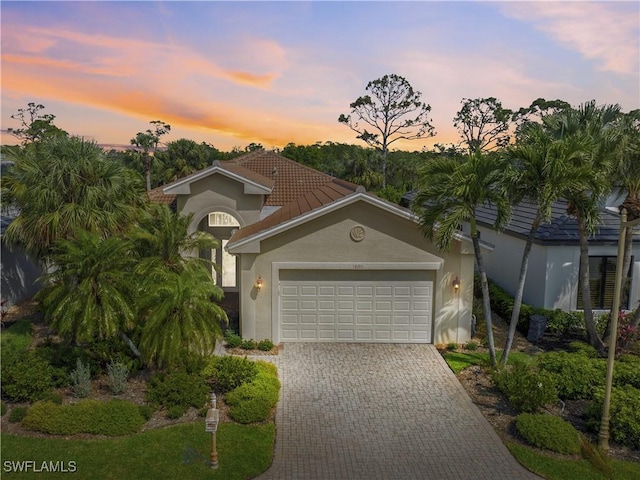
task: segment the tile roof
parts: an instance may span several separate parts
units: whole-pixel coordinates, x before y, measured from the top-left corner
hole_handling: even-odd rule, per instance
[[[298,197],[267,217],[253,224],[244,227],[236,231],[229,240],[229,244],[233,243],[291,220],[349,195],[357,191],[362,191],[354,184],[336,179],[332,179],[331,183],[327,183],[314,190],[309,191]]]
[[[271,189],[271,193],[267,196],[265,206],[283,206],[299,197],[324,185],[340,181],[335,178],[294,161],[271,151],[258,150],[236,158],[232,160],[218,162],[214,164],[228,171]],[[174,194],[166,195],[163,190],[174,185],[207,173],[205,172],[213,167],[209,167],[165,185],[155,188],[148,192],[149,199],[153,202],[170,204],[174,202],[176,197]],[[347,182],[343,182],[344,185],[352,185]]]
[[[275,184],[271,193],[268,197],[265,204],[269,206],[278,206],[285,205],[303,195],[322,186],[333,182],[335,178],[282,156],[272,151],[258,150],[229,161],[274,180]]]
[[[534,241],[542,244],[577,245],[579,240],[577,220],[573,217],[567,214],[567,201],[559,200],[552,205],[550,221],[541,225],[535,234]],[[534,219],[537,209],[537,204],[527,201],[523,201],[513,208],[510,221],[504,231],[509,234],[520,237],[527,237]],[[591,243],[617,244],[619,237],[619,227],[620,217],[605,209],[601,209],[600,217],[601,223],[589,240]],[[494,206],[481,206],[476,209],[476,218],[480,224],[491,227],[496,220],[496,211]],[[415,195],[415,192],[410,192],[403,196],[402,204],[408,205]],[[634,234],[634,242],[640,242],[640,232]]]

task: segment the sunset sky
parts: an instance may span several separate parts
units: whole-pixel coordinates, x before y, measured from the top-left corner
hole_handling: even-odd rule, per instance
[[[326,141],[357,143],[353,132],[336,121],[341,113],[349,113],[349,104],[363,94],[368,82],[391,72],[405,77],[431,106],[437,137],[398,146],[417,151],[424,146],[459,141],[451,122],[463,98],[496,96],[507,108],[526,106],[539,97],[565,100],[574,105],[594,98],[599,104],[619,103],[625,111],[640,108],[640,2],[432,2],[348,2],[330,1],[308,2],[153,2],[1,2],[2,130],[20,126],[10,117],[30,102],[42,103],[56,118],[55,124],[67,132],[110,144],[128,144],[138,131],[148,129],[150,120],[163,120],[173,127],[167,141],[183,138],[205,141],[224,151],[256,142],[269,148]],[[15,137],[2,133],[2,144],[16,144]]]

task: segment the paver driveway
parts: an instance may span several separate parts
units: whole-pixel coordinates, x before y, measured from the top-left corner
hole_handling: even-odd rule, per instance
[[[293,343],[285,345],[279,356],[274,359],[278,366],[283,385],[276,415],[277,430],[274,461],[270,469],[259,478],[263,480],[314,479],[325,480],[388,479],[529,479],[538,478],[520,466],[514,459],[468,396],[433,345],[339,344],[320,343],[316,344]]]

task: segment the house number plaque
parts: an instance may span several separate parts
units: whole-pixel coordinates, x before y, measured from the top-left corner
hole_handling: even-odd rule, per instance
[[[362,241],[363,240],[365,236],[365,232],[364,227],[360,226],[354,226],[350,231],[350,236],[353,241],[358,242]]]

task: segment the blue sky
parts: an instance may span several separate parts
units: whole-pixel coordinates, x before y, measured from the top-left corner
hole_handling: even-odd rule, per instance
[[[431,106],[437,137],[398,146],[410,149],[458,141],[452,120],[463,98],[495,96],[509,109],[529,105],[535,98],[562,99],[575,105],[594,98],[599,103],[619,103],[625,111],[640,108],[640,2],[432,2],[181,2],[0,2],[2,29],[2,129],[19,126],[9,117],[30,101],[44,104],[62,129],[103,143],[126,144],[152,120],[161,119],[173,126],[168,140],[184,137],[208,142],[223,150],[257,141],[267,148],[327,141],[356,143],[355,134],[336,120],[363,93],[368,82],[391,72],[405,77]],[[2,143],[15,143],[13,137],[3,134]]]

